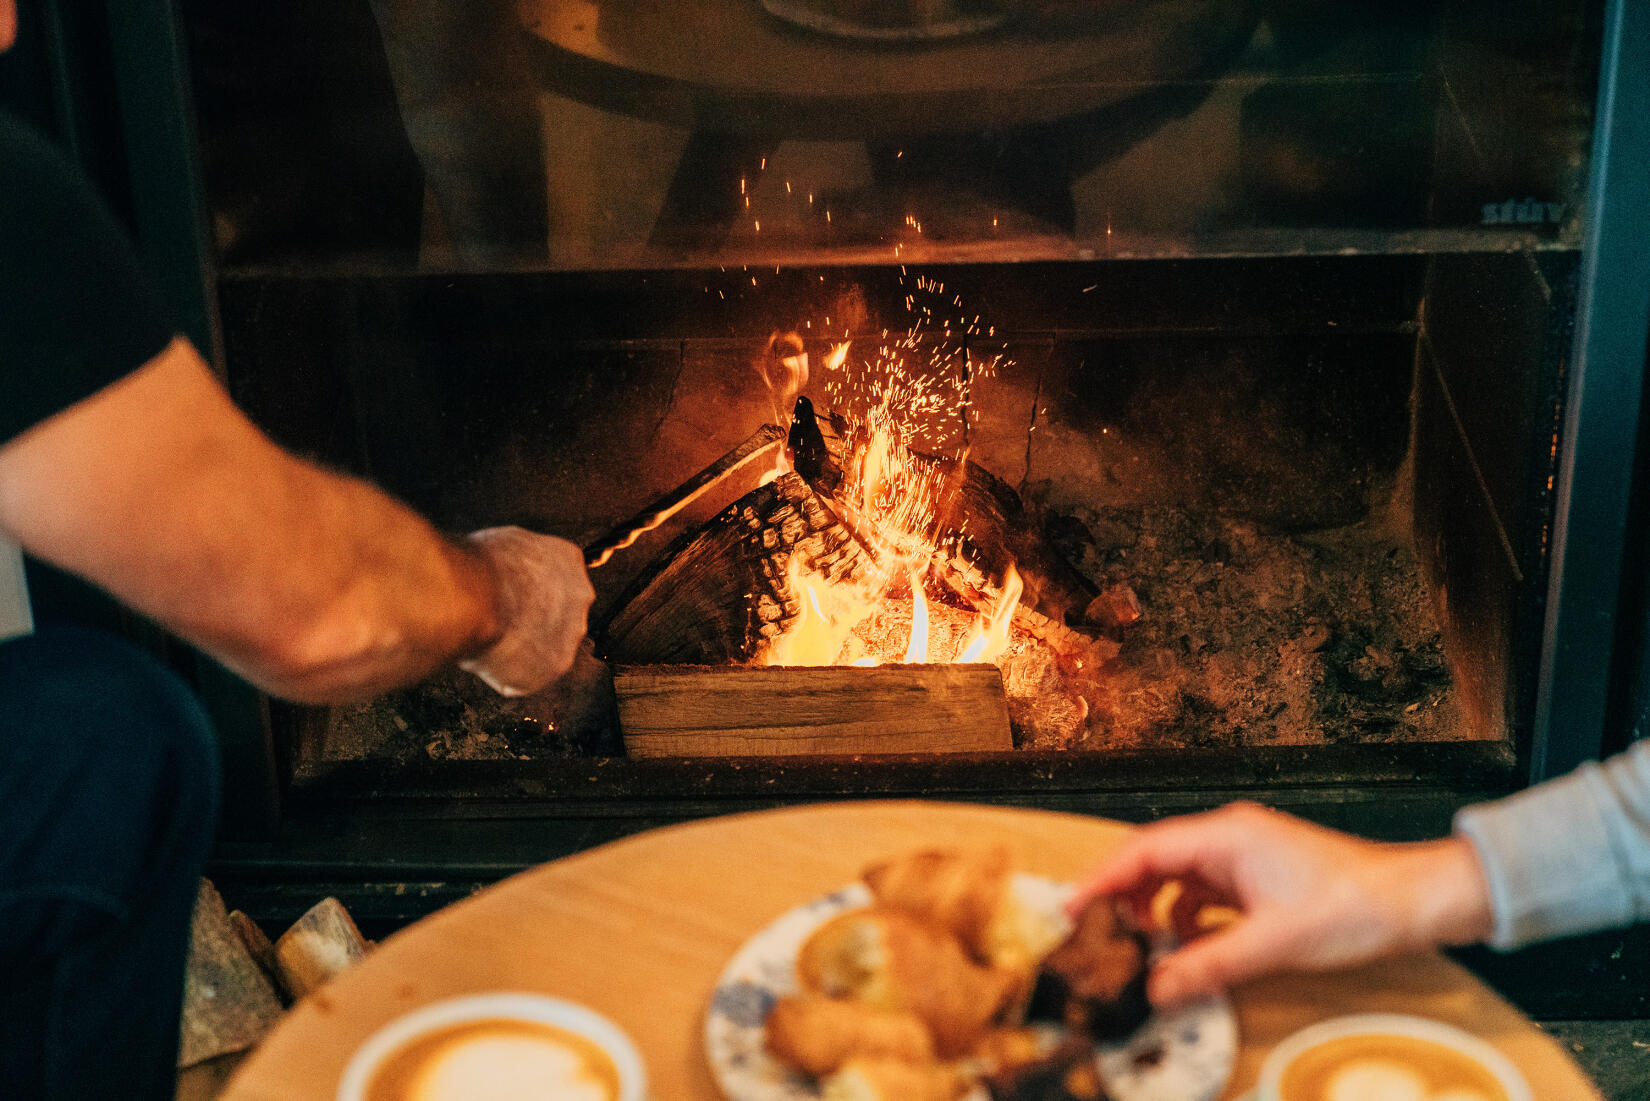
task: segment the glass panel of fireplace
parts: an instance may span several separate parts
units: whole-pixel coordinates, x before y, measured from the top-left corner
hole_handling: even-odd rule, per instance
[[[1500,252],[1398,243],[1412,206],[1385,215],[1392,239],[1355,235],[1359,256],[1327,262],[1350,289],[1394,283],[1410,307],[1417,367],[1412,436],[1417,544],[1442,597],[1442,624],[1458,689],[1494,714],[1490,723],[1506,740],[1437,746],[1348,746],[1120,754],[1116,761],[935,761],[681,769],[670,763],[583,762],[564,772],[540,762],[504,777],[477,772],[454,788],[412,768],[399,775],[332,769],[354,780],[298,792],[289,785],[297,743],[272,739],[271,705],[203,658],[182,656],[211,704],[226,745],[231,838],[278,837],[284,814],[387,796],[433,796],[438,818],[461,804],[564,820],[550,847],[572,848],[660,821],[784,799],[881,794],[953,794],[1147,817],[1246,794],[1371,832],[1399,835],[1441,828],[1454,804],[1560,773],[1637,737],[1649,686],[1642,488],[1634,478],[1647,317],[1643,223],[1650,158],[1646,13],[1616,1],[1597,11],[1579,4],[1580,53],[1599,56],[1584,218],[1570,247],[1537,240]],[[211,234],[182,22],[173,4],[158,1],[98,9],[56,1],[38,5],[47,32],[6,63],[7,87],[85,161],[127,217],[191,332],[245,396],[282,385],[226,358],[219,308],[228,295],[280,295],[285,273],[304,280],[304,263],[234,278]],[[529,275],[508,255],[501,275],[463,277],[504,300],[568,294],[593,336],[624,310],[673,339],[670,318],[707,270]],[[1055,266],[987,267],[994,282],[1021,280],[1030,292],[1144,285],[1169,293],[1197,261],[1142,261],[1124,277],[1103,261],[1069,260]],[[177,647],[112,611],[94,611],[83,589],[31,562],[36,607],[103,617],[177,655]],[[1232,259],[1223,292],[1251,277],[1306,282],[1318,276],[1259,248]],[[716,207],[680,169],[666,209],[698,232]],[[970,183],[999,196],[1027,190],[1019,152],[976,169]],[[1293,83],[1246,105],[1246,125],[1287,133]],[[1071,231],[1068,198],[1038,184],[1025,199],[1031,216]],[[695,139],[684,158],[729,166],[758,151]],[[383,210],[373,239],[395,238],[387,223],[430,223],[426,210]],[[1037,319],[1049,330],[1082,330],[1093,322],[1050,306]],[[339,426],[349,414],[333,411],[333,422],[296,431],[273,413],[272,431],[298,439]],[[378,397],[423,423],[430,412],[383,384]],[[723,311],[694,330],[727,333],[752,316]],[[386,147],[383,156],[416,179],[414,152]],[[426,276],[384,276],[379,290],[392,297]],[[521,846],[502,841],[487,867],[501,868],[521,856]],[[868,284],[894,276],[884,265],[845,269]],[[347,289],[357,307],[375,298],[375,276]],[[1309,36],[1310,20],[1291,22],[1278,4],[1273,23]],[[1429,133],[1437,163],[1448,162],[1449,136]],[[326,457],[358,458],[361,438]],[[1161,107],[1166,118],[1191,112],[1192,102]],[[931,147],[936,173],[953,153]],[[417,477],[401,488],[418,503]],[[907,167],[883,173],[911,183]],[[356,41],[374,27],[357,18]],[[1219,315],[1207,287],[1202,307]],[[550,855],[539,834],[532,855]],[[1335,111],[1369,111],[1368,100]]]

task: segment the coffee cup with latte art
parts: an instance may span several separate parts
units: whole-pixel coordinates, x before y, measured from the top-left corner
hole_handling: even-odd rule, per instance
[[[520,993],[498,993],[459,998],[436,1003],[392,1021],[363,1044],[346,1068],[337,1093],[338,1101],[468,1101],[477,1097],[499,1101],[643,1101],[646,1091],[644,1066],[633,1044],[615,1024],[584,1006],[540,995]]]
[[[1296,1033],[1279,1044],[1264,1061],[1252,1101],[1532,1101],[1531,1089],[1511,1062],[1490,1044],[1461,1030],[1427,1018],[1390,1014],[1367,1014],[1330,1019]]]

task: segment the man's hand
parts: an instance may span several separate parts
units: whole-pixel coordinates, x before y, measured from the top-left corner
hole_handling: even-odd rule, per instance
[[[535,534],[518,527],[497,527],[474,532],[467,539],[489,563],[496,582],[500,636],[485,651],[458,663],[505,697],[532,694],[569,671],[586,632],[588,609],[595,598],[579,547],[559,538]]]
[[[1156,1005],[1174,1005],[1271,972],[1328,970],[1362,963],[1385,955],[1439,945],[1471,943],[1489,935],[1491,917],[1487,886],[1471,844],[1459,836],[1435,842],[1392,844],[1366,841],[1251,804],[1235,804],[1215,811],[1156,823],[1138,831],[1080,887],[1074,909],[1096,894],[1117,894],[1129,899],[1144,920],[1160,887],[1174,879],[1184,888],[1173,918],[1184,945],[1157,963],[1149,979],[1148,994]],[[1196,928],[1194,913],[1208,902],[1236,907],[1239,917],[1213,932]]]

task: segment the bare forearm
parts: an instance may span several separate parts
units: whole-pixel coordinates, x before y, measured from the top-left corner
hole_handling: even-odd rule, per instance
[[[473,548],[446,540],[413,512],[364,483],[284,458],[263,501],[247,501],[242,534],[206,540],[195,558],[201,576],[186,587],[153,576],[147,600],[159,620],[205,647],[269,692],[298,701],[325,701],[362,697],[420,678],[445,663],[484,650],[499,634],[494,581],[485,560]]]
[[[1477,943],[1488,937],[1492,923],[1488,885],[1470,842],[1458,835],[1440,840],[1385,847],[1384,867],[1370,887],[1374,899],[1393,899],[1393,948],[1403,950],[1418,950],[1442,945],[1455,946]]]
[[[292,458],[269,442],[235,410],[192,349],[180,340],[139,372],[0,448],[0,526],[32,552],[105,587],[120,599],[195,642],[273,694],[310,702],[358,697],[415,679],[446,661],[484,649],[499,633],[493,580],[483,556],[444,540],[414,513],[371,487]]]

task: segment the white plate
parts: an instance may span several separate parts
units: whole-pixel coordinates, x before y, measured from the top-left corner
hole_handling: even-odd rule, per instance
[[[795,965],[801,946],[820,925],[840,913],[869,905],[872,895],[858,882],[788,911],[751,937],[734,955],[718,980],[706,1015],[705,1040],[708,1062],[719,1087],[729,1101],[818,1101],[821,1095],[815,1081],[782,1065],[764,1050],[764,1032],[767,1016],[779,998],[799,991]],[[1156,1013],[1125,1043],[1098,1047],[1097,1056],[1107,1088],[1117,1101],[1213,1101],[1230,1077],[1237,1049],[1236,1019],[1229,1000],[1215,997],[1169,1013]],[[1015,891],[1055,912],[1069,895],[1070,887],[1037,877],[1015,876]],[[969,1094],[966,1101],[987,1101],[982,1086]]]
[[[863,24],[818,10],[803,0],[759,0],[760,6],[774,16],[814,31],[839,37],[869,41],[894,42],[920,42],[946,39],[983,32],[1000,26],[1010,17],[1007,11],[966,14],[938,22],[905,26],[884,26]]]

